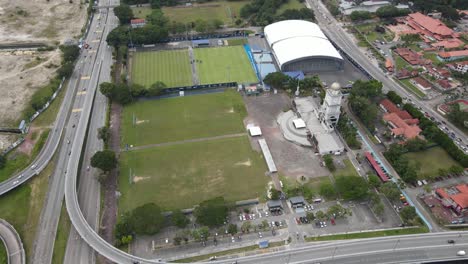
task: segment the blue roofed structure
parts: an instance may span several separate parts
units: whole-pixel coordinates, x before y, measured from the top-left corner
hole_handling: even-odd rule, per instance
[[[269,241],[265,240],[267,241],[260,241],[258,242],[259,248],[268,248],[269,246]]]

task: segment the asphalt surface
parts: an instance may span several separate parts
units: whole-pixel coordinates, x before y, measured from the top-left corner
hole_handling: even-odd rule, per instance
[[[26,258],[24,248],[21,239],[19,235],[12,225],[11,225],[6,221],[0,218],[0,239],[5,246],[7,252],[8,262],[10,264],[26,264]]]
[[[94,98],[94,92],[91,88],[96,86],[96,82],[94,77],[98,75],[101,65],[100,61],[95,50],[102,43],[106,41],[100,41],[102,34],[93,33],[98,30],[98,24],[101,22],[94,18],[90,28],[90,32],[85,41],[90,44],[91,49],[83,50],[79,58],[72,77],[70,83],[75,82],[78,84],[74,87],[69,85],[69,91],[73,91],[73,96],[67,99],[73,100],[73,106],[72,110],[62,109],[69,114],[64,132],[64,136],[61,144],[58,150],[58,158],[54,172],[49,182],[49,187],[44,208],[42,209],[38,232],[36,235],[35,244],[32,257],[32,263],[51,263],[59,218],[64,196],[64,191],[65,177],[67,173],[67,166],[70,160],[71,151],[74,147],[72,140],[77,134],[77,124],[81,120],[82,110],[86,102]],[[45,244],[44,241],[51,241]]]

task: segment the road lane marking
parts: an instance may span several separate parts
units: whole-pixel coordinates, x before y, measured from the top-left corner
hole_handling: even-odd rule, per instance
[[[73,114],[74,113],[83,111],[82,110],[82,108],[74,108],[76,109],[72,109]]]
[[[89,53],[96,53],[96,50],[90,50]]]
[[[102,30],[96,30],[95,33],[102,33]]]
[[[80,91],[76,94],[78,95],[82,95],[86,94],[86,91]]]
[[[82,75],[81,80],[89,80],[90,78],[90,76],[83,76]]]
[[[90,41],[95,43],[97,42],[100,42],[100,39],[97,39]]]

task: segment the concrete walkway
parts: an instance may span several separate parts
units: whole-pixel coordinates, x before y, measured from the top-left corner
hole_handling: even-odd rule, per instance
[[[189,58],[191,62],[192,77],[192,81],[193,85],[199,85],[200,83],[198,76],[198,74],[196,66],[195,58],[193,50],[194,49],[190,46],[189,45],[188,52]]]
[[[236,134],[232,134],[217,136],[203,138],[191,139],[179,141],[169,142],[154,144],[147,145],[130,148],[128,150],[122,149],[121,150],[122,152],[127,151],[139,150],[157,147],[165,146],[176,145],[194,142],[199,142],[215,140],[219,139],[230,138],[246,136],[248,134],[246,133],[238,133]]]
[[[26,263],[26,258],[25,253],[21,239],[14,227],[4,220],[0,218],[0,244],[3,240],[7,253],[8,262],[6,263],[13,264],[22,264]]]

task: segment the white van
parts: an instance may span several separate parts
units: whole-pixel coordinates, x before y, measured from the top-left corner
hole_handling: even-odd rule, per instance
[[[422,186],[423,184],[419,179],[417,182],[418,186]]]

